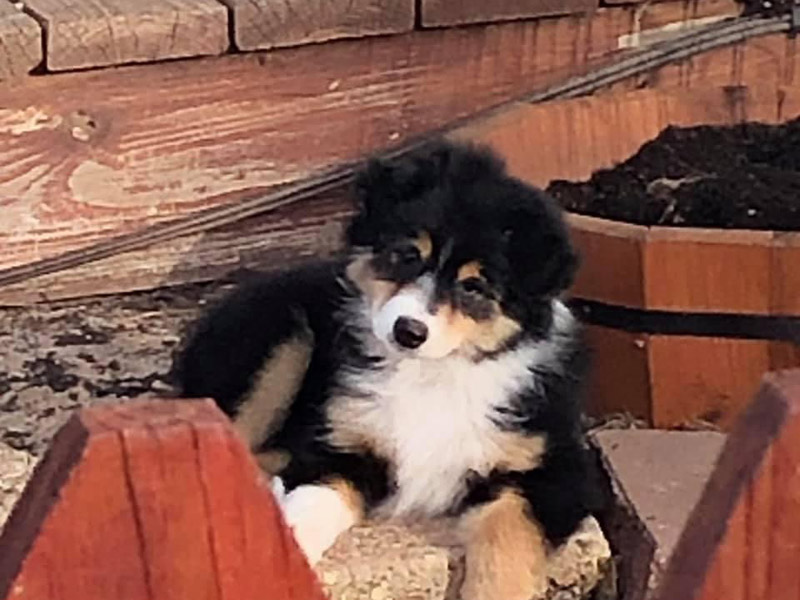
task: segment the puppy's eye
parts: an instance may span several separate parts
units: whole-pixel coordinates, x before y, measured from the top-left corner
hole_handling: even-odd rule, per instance
[[[412,245],[393,249],[389,255],[389,261],[394,266],[403,266],[414,265],[420,262],[422,259],[421,253],[417,247]]]
[[[476,296],[487,297],[491,297],[492,293],[489,286],[485,280],[475,277],[471,277],[460,282],[461,289],[468,294]]]

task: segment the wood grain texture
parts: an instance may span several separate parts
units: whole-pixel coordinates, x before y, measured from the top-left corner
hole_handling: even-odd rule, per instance
[[[0,266],[10,266],[57,254],[205,208],[235,202],[288,181],[298,180],[339,161],[355,159],[586,69],[588,62],[601,61],[614,53],[616,34],[626,30],[625,10],[619,9],[581,21],[554,20],[512,23],[486,28],[438,30],[289,49],[276,53],[227,56],[221,58],[65,74],[29,79],[14,89],[0,89],[0,192],[4,218],[0,222]],[[130,262],[116,262],[117,272],[105,282],[115,289],[145,287],[165,282],[164,274],[183,260],[177,252],[155,249],[149,254],[135,254]],[[229,269],[236,253],[231,236],[222,236],[216,254],[224,263],[204,263],[201,278]],[[48,293],[48,285],[31,281],[27,291]],[[174,248],[190,249],[194,243],[176,239]],[[290,224],[304,224],[303,215],[295,212]],[[144,279],[130,276],[136,270]]]
[[[758,469],[751,479],[743,501],[747,508],[747,544],[746,563],[744,570],[747,574],[746,591],[748,600],[770,600],[769,589],[769,568],[771,561],[771,540],[774,524],[772,506],[773,473],[772,464],[772,450],[770,446],[766,451]]]
[[[772,233],[764,231],[728,231],[693,229],[652,228],[648,234],[644,252],[645,290],[646,307],[651,309],[702,312],[769,314],[772,295],[771,286]]]
[[[772,291],[771,306],[771,313],[778,315],[800,315],[800,264],[800,232],[776,232],[772,241],[771,270],[771,287]]]
[[[725,532],[712,560],[702,592],[697,596],[698,600],[768,600],[796,599],[800,593],[800,574],[797,569],[800,552],[800,466],[800,411],[800,381],[795,378],[791,383],[784,383],[782,400],[784,415],[780,430],[774,439],[766,431],[762,431],[772,443],[764,451],[756,470],[750,471],[751,457],[744,458],[743,450],[739,450],[740,466],[740,477],[746,484],[727,523]]]
[[[52,598],[115,598],[121,600],[192,598],[215,600],[254,600],[267,597],[279,600],[322,600],[324,596],[282,521],[269,489],[253,460],[222,414],[209,402],[139,401],[85,410],[73,418],[56,439],[13,512],[1,538],[4,552],[0,557],[0,596],[13,600]]]
[[[73,269],[5,287],[0,292],[0,303],[19,306],[39,301],[122,292],[138,289],[214,279],[241,269],[272,271],[283,269],[310,259],[330,256],[340,249],[345,218],[351,214],[354,206],[343,189],[340,195],[328,198],[314,198],[274,212],[200,235],[184,236],[170,242],[156,245],[144,250],[125,253]]]
[[[234,37],[236,47],[241,50],[252,50],[319,42],[335,39],[410,31],[415,27],[414,0],[222,0],[232,11]]]
[[[571,289],[571,294],[579,298],[595,300],[620,306],[639,307],[644,306],[644,274],[642,262],[643,248],[648,230],[644,227],[578,215],[570,214],[566,216],[570,227],[573,241],[581,256],[581,265],[575,282]]]
[[[762,120],[766,122],[776,122],[780,117],[783,101],[779,98],[785,90],[792,90],[796,79],[796,42],[786,35],[769,35],[753,38],[669,64],[643,76],[616,84],[608,90],[632,90],[645,85],[658,87],[662,89],[678,88],[683,89],[717,85],[729,86],[729,97],[726,112],[737,114],[738,120]],[[762,92],[770,91],[774,99],[768,104],[753,101],[753,95],[758,88]],[[750,88],[746,90],[737,89],[742,87]]]
[[[172,58],[220,54],[228,48],[227,12],[224,6],[215,0],[26,0],[25,4],[44,24],[47,50],[46,65],[49,70],[56,71],[138,62],[148,62]]]
[[[654,598],[660,600],[683,598],[690,600],[722,600],[744,598],[755,600],[765,597],[778,599],[797,598],[800,591],[797,562],[800,557],[800,519],[796,504],[800,494],[800,443],[800,370],[768,374],[765,378],[760,390],[729,436],[701,498],[691,514]],[[753,538],[754,527],[758,527],[759,537]]]
[[[747,574],[747,538],[748,532],[746,527],[748,506],[745,499],[741,499],[736,505],[728,520],[723,538],[716,549],[710,568],[706,575],[704,584],[698,595],[702,598],[713,598],[723,600],[747,600],[748,589],[746,584]]]
[[[475,23],[481,23],[577,13],[595,10],[598,4],[596,0],[493,0],[489,2],[482,0],[420,0],[421,22],[424,27],[436,27]]]
[[[800,595],[800,525],[800,407],[797,403],[797,396],[793,396],[789,411],[789,418],[772,452],[772,512],[769,572],[769,596],[771,600],[796,600]],[[795,393],[800,392],[800,386],[796,386]]]
[[[43,54],[42,33],[40,26],[36,21],[9,2],[2,2],[0,6],[0,80],[16,78],[24,75],[41,63]]]
[[[649,337],[648,348],[653,423],[657,427],[668,428],[696,423],[700,420],[713,423],[726,430],[730,429],[752,398],[757,389],[764,373],[770,370],[769,343],[757,340],[654,335]]]
[[[800,367],[800,345],[794,344],[790,342],[775,342],[770,345],[770,364],[771,370],[781,370]]]
[[[628,413],[649,423],[652,419],[651,394],[651,384],[648,357],[648,335],[631,333],[594,325],[586,325],[586,340],[592,352],[592,364],[587,388],[586,409],[590,415],[599,416],[622,413]]]

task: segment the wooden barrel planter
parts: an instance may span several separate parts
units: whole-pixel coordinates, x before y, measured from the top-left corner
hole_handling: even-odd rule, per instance
[[[686,425],[699,419],[727,427],[746,404],[765,371],[800,365],[800,260],[800,233],[785,232],[647,227],[570,214],[574,237],[584,259],[574,292],[574,300],[589,325],[588,334],[595,350],[592,392],[593,409],[598,412],[629,411],[662,427]]]

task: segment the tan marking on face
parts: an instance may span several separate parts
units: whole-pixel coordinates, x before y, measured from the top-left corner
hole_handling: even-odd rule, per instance
[[[355,487],[352,483],[341,478],[336,477],[322,482],[326,485],[338,493],[348,508],[353,514],[357,520],[363,519],[365,515],[365,504],[363,496]]]
[[[481,264],[477,261],[472,261],[467,263],[466,263],[460,267],[457,273],[457,281],[464,281],[473,278],[482,278],[481,271]]]
[[[278,475],[288,464],[290,460],[290,455],[288,452],[280,450],[271,450],[265,452],[259,453],[255,455],[256,461],[260,468],[266,473],[270,475]]]
[[[488,319],[479,321],[475,320],[447,304],[441,306],[437,315],[447,320],[447,330],[457,346],[468,344],[483,352],[493,352],[498,350],[509,340],[521,331],[521,324],[503,314],[495,302],[494,315]]]
[[[430,234],[424,230],[417,237],[414,242],[414,244],[418,249],[423,260],[426,261],[431,257],[433,250],[433,243]]]
[[[471,511],[462,517],[462,524],[466,539],[466,572],[461,592],[463,600],[488,600],[496,598],[506,600],[524,600],[542,596],[547,587],[546,566],[546,542],[541,525],[535,521],[526,509],[526,501],[515,491],[509,490],[504,492],[495,500]]]
[[[397,292],[399,288],[397,284],[393,282],[378,279],[371,264],[373,256],[370,254],[358,254],[350,263],[346,269],[346,275],[350,281],[354,283],[361,292],[368,300],[373,309],[376,310],[383,306]]]
[[[476,322],[476,327],[469,340],[474,346],[485,352],[493,352],[498,350],[507,342],[521,331],[521,324],[501,313],[498,308],[496,316],[488,320]]]
[[[292,402],[304,379],[313,349],[313,334],[307,328],[296,336],[277,346],[256,375],[252,387],[247,393],[233,420],[234,426],[245,439],[251,449],[257,448],[280,427]]]

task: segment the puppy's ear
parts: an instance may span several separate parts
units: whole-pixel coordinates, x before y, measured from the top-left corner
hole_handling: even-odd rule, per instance
[[[362,210],[373,214],[390,209],[398,203],[417,198],[427,190],[439,184],[448,172],[448,167],[455,148],[451,145],[441,141],[435,141],[404,158],[391,160],[385,159],[371,159],[356,180],[356,196]]]
[[[539,190],[527,197],[527,202],[515,206],[508,215],[505,232],[507,239],[508,256],[514,273],[528,296],[543,298],[552,298],[557,296],[572,284],[579,264],[579,258],[570,241],[568,230],[561,210],[553,200]]]
[[[403,173],[399,172],[395,164],[381,159],[370,159],[365,167],[357,176],[355,183],[355,193],[358,210],[366,216],[384,213],[398,198],[396,188],[403,178]]]
[[[348,231],[348,238],[351,244],[366,245],[373,243],[373,237],[400,213],[397,209],[403,204],[420,198],[428,191],[439,185],[446,176],[452,150],[447,144],[432,144],[407,157],[399,159],[371,159],[357,176],[355,182],[356,213]]]

